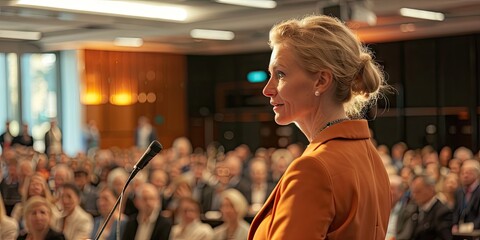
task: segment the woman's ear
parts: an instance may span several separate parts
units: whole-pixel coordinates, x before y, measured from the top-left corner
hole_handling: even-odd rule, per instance
[[[333,76],[331,70],[322,70],[315,74],[316,77],[315,86],[316,91],[322,93],[328,90],[332,84],[333,80]]]

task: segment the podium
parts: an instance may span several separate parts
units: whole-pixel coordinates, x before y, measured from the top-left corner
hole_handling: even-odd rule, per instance
[[[480,230],[476,230],[470,233],[454,233],[453,236],[453,240],[480,240]]]

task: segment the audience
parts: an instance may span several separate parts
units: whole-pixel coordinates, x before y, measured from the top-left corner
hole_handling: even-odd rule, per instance
[[[206,150],[196,148],[192,152],[192,145],[186,137],[177,138],[172,147],[161,152],[130,184],[125,193],[124,201],[107,225],[101,239],[116,239],[116,218],[121,214],[120,235],[121,239],[244,239],[249,227],[247,221],[256,214],[256,206],[261,206],[277,182],[296,156],[302,152],[303,145],[293,143],[284,148],[259,148],[251,151],[244,143],[228,152],[218,143],[209,144]],[[0,239],[15,239],[18,233],[23,240],[28,235],[29,239],[50,235],[67,239],[79,239],[94,238],[114,204],[133,166],[143,153],[143,149],[135,148],[122,149],[118,148],[91,150],[88,155],[82,154],[71,157],[61,153],[47,155],[36,152],[30,147],[12,143],[0,156],[0,165],[4,166],[0,187],[4,203],[0,204]],[[450,235],[480,230],[480,192],[479,188],[480,162],[470,149],[464,147],[456,148],[445,146],[438,152],[429,145],[420,149],[409,149],[406,143],[399,142],[390,149],[386,145],[378,144],[378,150],[383,153],[386,168],[390,174],[392,201],[392,206],[386,240],[413,239],[451,239]],[[29,201],[35,197],[49,203],[30,220],[23,214]],[[40,224],[27,232],[27,226],[44,217],[54,224]],[[14,218],[14,235],[10,237],[3,235],[9,228],[9,216]],[[64,232],[60,236],[56,231]]]

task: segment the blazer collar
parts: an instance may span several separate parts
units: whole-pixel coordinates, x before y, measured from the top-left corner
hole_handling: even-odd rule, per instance
[[[333,139],[367,139],[371,137],[367,121],[362,119],[356,120],[349,120],[338,123],[331,126],[325,129],[321,132],[318,135],[307,147],[302,155],[309,154],[315,150],[321,145]]]

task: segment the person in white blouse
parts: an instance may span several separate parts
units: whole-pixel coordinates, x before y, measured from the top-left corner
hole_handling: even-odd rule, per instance
[[[214,240],[243,240],[247,239],[248,232],[249,228],[249,223],[244,220],[246,214],[248,209],[248,205],[247,201],[243,195],[238,190],[234,189],[226,189],[222,194],[222,203],[220,208],[222,215],[223,224],[214,228]]]
[[[176,212],[176,218],[179,219],[179,223],[173,226],[172,231],[170,235],[170,240],[213,240],[213,230],[210,225],[200,222],[200,207],[198,203],[193,198],[189,197],[185,197],[180,199],[179,206]]]

